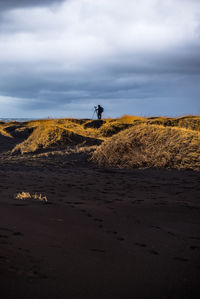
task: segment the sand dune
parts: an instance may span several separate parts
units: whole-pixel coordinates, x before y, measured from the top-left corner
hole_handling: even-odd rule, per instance
[[[33,130],[33,133],[23,142],[14,147],[11,153],[19,152],[22,154],[32,152],[40,151],[46,149],[64,149],[78,145],[86,145],[84,146],[93,145],[97,145],[101,143],[100,140],[80,135],[73,132],[64,128],[53,126],[45,127],[47,126],[39,126]]]
[[[149,168],[153,167],[162,168],[192,169],[196,170],[200,170],[200,132],[174,127],[167,127],[156,125],[141,124],[143,125],[135,126],[116,135],[104,142],[93,154],[93,161],[102,166],[112,166],[124,168],[135,168],[144,167]]]

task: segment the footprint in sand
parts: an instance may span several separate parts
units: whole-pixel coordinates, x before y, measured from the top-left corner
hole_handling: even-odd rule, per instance
[[[92,214],[88,213],[85,215],[88,217],[92,217]]]
[[[7,237],[9,236],[5,235],[0,234],[0,238],[9,238]]]
[[[13,235],[16,236],[23,236],[23,233],[19,232],[13,232]]]
[[[189,260],[186,258],[178,257],[174,257],[174,261],[175,260],[183,262],[187,262]]]
[[[12,230],[7,228],[1,227],[0,226],[0,230],[10,232],[12,232]]]
[[[141,247],[147,247],[147,245],[143,243],[137,243],[136,241],[135,245]]]
[[[151,227],[157,229],[162,229],[160,227],[155,225],[156,226],[152,225]]]
[[[8,258],[5,256],[0,256],[0,263],[7,262],[8,262]]]
[[[108,230],[104,231],[108,234],[112,234],[116,235],[117,233],[117,231]]]
[[[99,218],[94,218],[94,221],[97,222],[103,222],[103,219]]]
[[[104,200],[104,203],[107,204],[113,203],[113,201],[109,200]]]
[[[199,250],[200,248],[200,246],[190,246],[190,249],[193,250]]]
[[[155,250],[149,250],[150,253],[154,255],[160,255],[158,254],[160,253]]]
[[[94,249],[90,249],[90,251],[102,253],[105,253],[105,250],[101,249],[100,249],[92,248]]]
[[[126,239],[122,237],[118,237],[117,240],[120,241],[124,241]]]
[[[188,237],[191,239],[196,240],[200,240],[200,237]]]
[[[175,233],[168,231],[167,233],[170,235],[175,237],[177,235]]]

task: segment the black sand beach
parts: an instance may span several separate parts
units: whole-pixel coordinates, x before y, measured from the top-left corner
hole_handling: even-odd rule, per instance
[[[200,273],[200,232],[199,219],[200,176],[198,172],[189,171],[159,170],[134,170],[100,169],[90,166],[48,167],[48,164],[42,167],[37,163],[33,166],[20,164],[4,165],[0,169],[1,183],[0,212],[0,253],[1,293],[2,298],[134,298],[198,298]],[[47,203],[32,201],[19,201],[13,198],[14,193],[21,191],[38,192],[45,194],[48,199]]]

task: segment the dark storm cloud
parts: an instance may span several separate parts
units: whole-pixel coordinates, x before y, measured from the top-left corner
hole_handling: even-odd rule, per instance
[[[107,62],[105,66],[109,66],[108,70],[114,74],[120,74],[120,76],[127,75],[127,79],[132,77],[130,76],[134,74],[140,75],[144,74],[149,75],[159,74],[157,75],[166,74],[174,75],[179,74],[179,75],[190,74],[200,74],[200,42],[198,43],[196,42],[178,47],[175,49],[170,49],[166,52],[162,53],[141,53],[137,55],[137,61],[134,54],[123,54],[119,57],[117,57],[113,62],[112,60]]]
[[[8,10],[10,10],[18,8],[27,8],[34,7],[39,6],[37,7],[42,7],[54,4],[59,4],[65,1],[66,0],[1,0],[0,3],[0,12]]]
[[[91,116],[85,112],[96,104],[101,103],[106,107],[105,112],[109,116],[126,113],[143,114],[167,114],[200,113],[200,106],[199,102],[200,90],[199,84],[200,76],[200,62],[199,19],[200,7],[197,1],[176,0],[167,2],[150,0],[147,9],[145,0],[139,2],[126,0],[97,0],[93,3],[88,0],[83,0],[65,1],[13,1],[0,1],[0,10],[4,12],[9,10],[1,20],[0,33],[0,100],[2,104],[2,110],[9,111],[10,104],[6,106],[6,101],[13,104],[22,113],[39,116],[46,115],[50,112],[62,115],[63,111],[67,111],[75,116]],[[62,8],[52,11],[43,7],[63,2]],[[38,10],[16,11],[11,11],[15,8],[29,8],[38,6]],[[180,14],[180,4],[183,9]]]
[[[0,88],[2,96],[15,97],[22,99],[19,103],[19,107],[24,110],[45,112],[48,109],[61,109],[66,104],[84,102],[89,108],[90,102],[110,100],[117,106],[120,102],[132,100],[133,106],[132,113],[134,113],[135,107],[140,107],[144,114],[148,111],[155,111],[155,115],[163,106],[165,114],[170,113],[170,109],[177,107],[183,113],[187,113],[189,104],[196,107],[193,112],[200,113],[200,106],[197,99],[200,93],[200,88],[198,83],[200,80],[200,72],[196,67],[199,63],[199,57],[192,57],[192,64],[189,56],[187,60],[185,56],[181,59],[180,55],[176,54],[175,56],[161,57],[154,60],[146,61],[146,67],[137,68],[133,65],[126,65],[123,61],[123,57],[118,57],[119,64],[95,66],[95,70],[85,70],[83,74],[74,74],[66,72],[53,71],[46,74],[40,71],[17,71],[17,67],[11,76],[11,74],[0,76]],[[144,108],[141,103],[146,103]],[[127,113],[131,112],[128,108]],[[183,111],[184,104],[186,108]],[[31,70],[31,66],[27,68]]]

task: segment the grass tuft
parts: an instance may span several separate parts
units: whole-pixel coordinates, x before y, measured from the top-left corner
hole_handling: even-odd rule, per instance
[[[39,194],[36,193],[32,195],[28,192],[20,192],[22,193],[18,193],[15,195],[15,199],[20,200],[29,200],[27,199],[38,200],[43,202],[47,202],[48,201],[46,196],[41,196],[43,195]]]

